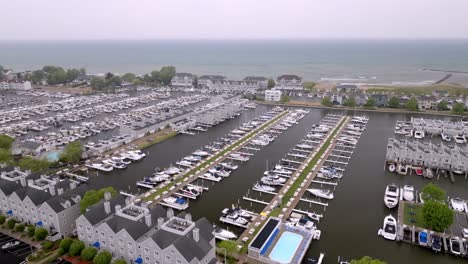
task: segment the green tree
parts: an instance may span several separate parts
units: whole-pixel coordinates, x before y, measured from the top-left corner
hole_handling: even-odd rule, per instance
[[[436,185],[431,183],[426,184],[421,191],[424,201],[432,200],[436,201],[443,202],[446,200],[446,193],[443,189]]]
[[[282,94],[281,97],[280,101],[283,103],[286,103],[290,101],[290,99],[288,95],[286,94]]]
[[[344,101],[343,105],[349,107],[356,107],[356,101],[354,97],[350,97],[348,98]]]
[[[272,79],[268,79],[267,85],[267,89],[268,87],[269,89],[275,87],[276,84],[274,80]]]
[[[67,82],[69,82],[73,81],[78,78],[81,74],[80,70],[78,69],[77,69],[71,68],[73,69],[68,69],[66,72],[66,76]]]
[[[20,232],[22,233],[25,229],[25,225],[23,224],[18,224],[15,226],[15,230],[16,232]]]
[[[34,84],[39,84],[42,80],[46,78],[46,73],[42,70],[35,70],[37,71],[33,71],[32,74],[31,79]]]
[[[2,134],[1,136],[0,134],[0,148],[3,149],[10,150],[11,147],[15,139],[7,135]]]
[[[419,110],[418,103],[417,99],[413,97],[409,99],[405,104],[405,109],[412,111],[417,111]]]
[[[173,66],[165,66],[161,68],[159,72],[159,78],[161,82],[165,85],[169,85],[172,79],[176,74],[176,68]]]
[[[128,263],[124,260],[122,259],[118,259],[114,261],[113,264],[126,264]]]
[[[85,247],[81,252],[81,256],[80,254],[81,259],[85,261],[89,261],[93,260],[97,253],[97,249],[93,247]]]
[[[365,104],[363,106],[366,108],[374,108],[376,104],[375,100],[371,95],[367,100]]]
[[[448,206],[437,201],[430,200],[425,202],[422,208],[422,213],[424,221],[425,226],[430,229],[439,232],[443,232],[447,228],[453,224],[454,216],[454,212]]]
[[[103,78],[97,77],[92,77],[90,83],[91,81],[91,87],[96,90],[101,90],[105,88],[106,86],[106,82]]]
[[[304,82],[304,89],[309,92],[313,91],[315,86],[316,86],[316,83],[314,82]]]
[[[0,148],[0,163],[8,163],[12,161],[12,157],[10,151],[5,149]]]
[[[48,168],[49,168],[50,164],[46,159],[36,159],[32,157],[28,156],[24,157],[19,161],[19,167],[24,170],[31,170],[32,172],[36,172],[44,170]]]
[[[60,246],[59,247],[64,251],[62,252],[66,253],[70,250],[70,246],[73,244],[74,240],[71,238],[65,238],[60,242]]]
[[[9,219],[6,224],[8,229],[12,229],[14,228],[16,224],[16,220],[12,219]]]
[[[86,73],[86,69],[84,68],[80,68],[79,72],[80,70],[80,74],[85,75]]]
[[[3,225],[5,223],[6,219],[7,218],[3,215],[0,215],[0,225]]]
[[[122,81],[120,77],[118,76],[114,76],[109,79],[108,79],[106,83],[106,87],[116,87],[121,85]]]
[[[228,256],[232,256],[232,254],[236,253],[238,250],[238,244],[234,241],[229,240],[225,241],[220,241],[222,242],[218,243],[218,247],[222,249],[225,249]]]
[[[437,110],[439,111],[443,111],[448,110],[448,102],[444,99],[445,100],[441,100],[437,105]]]
[[[198,86],[198,76],[197,75],[193,75],[193,86],[196,87]]]
[[[386,262],[376,259],[374,259],[368,256],[365,256],[360,259],[356,260],[352,260],[351,263],[352,264],[386,264]]]
[[[35,227],[31,225],[27,227],[27,233],[29,237],[33,237],[35,233]]]
[[[85,247],[84,243],[80,241],[76,240],[70,245],[69,251],[69,255],[72,256],[76,256],[80,255],[82,251]]]
[[[36,230],[35,228],[34,238],[38,241],[44,240],[44,239],[49,235],[47,230],[43,228],[37,228]]]
[[[465,107],[463,103],[456,103],[453,105],[452,112],[455,114],[459,115],[463,115],[465,110]]]
[[[111,193],[112,197],[116,195],[117,191],[112,187],[106,187],[108,188],[103,188],[99,190],[90,190],[86,192],[83,198],[80,202],[80,212],[82,213],[86,212],[86,209],[96,203],[100,201],[104,198],[104,194],[107,192]]]
[[[105,250],[101,251],[95,256],[93,260],[93,264],[110,264],[112,259],[112,257],[111,253]]]
[[[80,161],[82,157],[83,149],[82,145],[80,141],[73,141],[66,146],[63,151],[60,155],[60,161],[62,161],[68,163],[75,163]]]
[[[400,99],[394,96],[390,98],[388,102],[388,106],[391,108],[399,108],[400,106]]]
[[[125,74],[120,78],[124,81],[127,82],[133,82],[136,78],[135,74],[131,73],[127,73]]]
[[[333,105],[331,100],[330,97],[326,96],[324,97],[323,97],[321,101],[321,105],[325,106],[330,107]]]

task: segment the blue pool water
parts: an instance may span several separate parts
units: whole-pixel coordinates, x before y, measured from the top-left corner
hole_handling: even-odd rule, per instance
[[[272,251],[269,256],[269,258],[277,262],[282,263],[291,263],[292,260],[303,238],[301,235],[286,231],[281,236],[275,245]]]
[[[59,160],[59,155],[60,153],[56,151],[55,152],[51,152],[47,154],[47,160],[50,162],[54,162]]]

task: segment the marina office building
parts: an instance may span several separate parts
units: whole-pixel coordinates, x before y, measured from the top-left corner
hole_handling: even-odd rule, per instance
[[[270,89],[265,91],[265,100],[268,101],[272,101],[279,102],[281,100],[281,96],[282,94],[281,90],[274,89]]]
[[[123,259],[129,263],[154,263],[193,264],[197,263],[210,264],[217,263],[215,251],[215,239],[213,233],[213,226],[204,218],[194,222],[189,214],[182,213],[175,217],[172,209],[165,210],[162,206],[158,205],[151,209],[143,205],[137,205],[129,199],[124,199],[121,195],[111,198],[107,192],[104,200],[93,206],[76,220],[79,239],[100,249],[108,250],[115,259]]]

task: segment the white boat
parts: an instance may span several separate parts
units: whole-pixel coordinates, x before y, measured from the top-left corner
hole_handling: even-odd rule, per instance
[[[131,159],[129,160],[137,161],[142,159],[147,156],[146,155],[145,153],[141,152],[141,150],[131,150],[124,154],[124,157]]]
[[[210,155],[210,153],[209,152],[201,150],[198,150],[194,152],[191,154],[195,156],[206,157]]]
[[[426,136],[425,135],[424,131],[418,130],[414,132],[414,138],[418,139],[422,139]]]
[[[127,165],[131,164],[131,160],[127,158],[117,157],[119,156],[115,156],[110,159],[116,162],[120,162],[123,163]]]
[[[257,182],[253,188],[255,190],[269,192],[275,192],[276,189],[275,188],[268,185],[263,185],[258,183]]]
[[[457,255],[457,256],[461,254],[461,242],[459,238],[457,237],[451,237],[450,240],[450,252],[455,255]]]
[[[202,160],[203,159],[199,156],[191,156],[193,155],[185,157],[184,156],[184,160],[191,162],[197,163],[198,162]]]
[[[403,194],[403,199],[407,201],[414,201],[414,194],[415,190],[413,186],[409,185],[404,185],[403,190],[402,188]]]
[[[263,184],[275,186],[279,185],[283,185],[286,181],[286,179],[277,176],[275,177],[269,176],[265,176],[261,178],[261,181]]]
[[[397,173],[401,175],[406,175],[408,171],[408,166],[400,164],[398,164],[397,169]]]
[[[430,179],[432,179],[434,175],[433,172],[430,168],[426,168],[426,169],[423,174],[424,177]]]
[[[216,228],[214,232],[214,236],[219,239],[222,240],[233,240],[237,239],[237,235],[236,235],[232,232],[225,229],[220,228]]]
[[[119,169],[123,169],[127,168],[127,165],[119,161],[111,160],[113,159],[102,160],[103,163],[111,165],[114,168]]]
[[[306,190],[311,193],[313,195],[321,198],[328,199],[330,200],[334,198],[334,195],[332,191],[331,190],[327,190],[311,188]]]
[[[215,174],[216,174],[222,177],[228,177],[230,174],[230,172],[223,169],[223,167],[219,165],[218,165],[216,166],[215,166],[209,169],[209,172]]]
[[[180,166],[191,168],[193,165],[190,161],[184,160],[180,160],[182,161],[178,161],[176,164]]]
[[[172,166],[168,168],[163,172],[166,174],[170,175],[174,175],[180,173],[180,169],[176,167]]]
[[[7,244],[2,245],[1,249],[6,249],[16,246],[20,244],[20,241],[16,240],[15,241],[6,243]]]
[[[218,182],[222,180],[222,177],[221,177],[216,174],[210,173],[212,172],[208,172],[204,174],[198,177],[200,177],[200,178],[209,180],[213,181]]]
[[[304,144],[297,144],[296,147],[302,149],[304,149],[308,150],[313,149],[313,146],[312,145]]]
[[[386,188],[384,200],[385,205],[390,209],[396,207],[399,201],[399,194],[400,190],[396,185],[392,184],[391,184],[386,187]]]
[[[450,204],[452,208],[456,211],[460,212],[464,212],[467,206],[465,201],[459,198],[451,198],[450,200]]]
[[[396,171],[396,167],[394,163],[391,163],[388,167],[389,171],[392,172],[392,173]]]
[[[229,157],[234,160],[243,161],[248,161],[249,159],[249,157],[238,153],[231,153]]]
[[[466,142],[466,138],[462,135],[459,135],[455,136],[455,142],[458,144],[465,144]]]
[[[383,229],[381,229],[379,230],[379,234],[383,236],[385,239],[392,240],[396,240],[397,232],[397,224],[396,219],[391,215],[389,215],[384,218]]]
[[[277,174],[284,175],[288,176],[292,174],[292,172],[280,166],[275,166],[274,170],[272,170],[272,172]]]
[[[443,141],[450,142],[452,141],[452,137],[450,135],[443,133],[441,135]]]
[[[98,170],[102,171],[109,172],[113,170],[113,166],[112,166],[108,164],[100,163],[93,163],[91,164],[87,164],[86,167],[87,167]]]
[[[235,164],[230,162],[223,162],[219,164],[222,165],[225,169],[232,170],[236,170],[238,167],[239,166]]]

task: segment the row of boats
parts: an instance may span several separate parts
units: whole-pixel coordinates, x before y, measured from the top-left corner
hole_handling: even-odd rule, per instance
[[[140,150],[130,150],[120,153],[118,153],[111,157],[104,159],[100,161],[91,161],[85,164],[86,167],[100,171],[106,172],[110,172],[114,169],[125,169],[128,165],[132,163],[141,160],[147,155]]]

